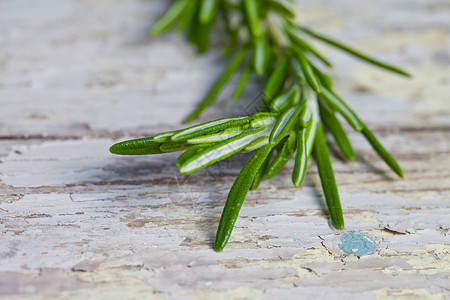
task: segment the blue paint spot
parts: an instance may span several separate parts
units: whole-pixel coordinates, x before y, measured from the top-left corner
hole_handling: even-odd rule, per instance
[[[338,245],[341,250],[347,255],[352,254],[356,256],[363,256],[372,254],[377,250],[377,245],[374,239],[368,235],[356,232],[349,232],[343,234],[340,239],[340,243]]]

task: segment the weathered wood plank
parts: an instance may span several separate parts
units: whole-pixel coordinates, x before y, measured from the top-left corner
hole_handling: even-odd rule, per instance
[[[358,133],[349,133],[358,157],[354,162],[344,162],[337,154],[332,158],[346,219],[346,229],[341,234],[330,228],[315,165],[311,164],[303,187],[295,190],[290,181],[291,163],[276,177],[248,195],[230,243],[221,254],[211,249],[221,211],[229,189],[248,155],[239,155],[190,176],[179,175],[173,154],[150,157],[115,157],[106,151],[113,142],[128,137],[138,137],[176,128],[213,81],[224,63],[215,52],[199,58],[179,37],[148,38],[147,29],[168,4],[164,1],[7,1],[0,2],[0,209],[0,297],[19,299],[130,299],[274,298],[279,299],[317,298],[376,299],[443,299],[450,297],[450,169],[450,108],[448,104],[450,75],[449,4],[443,0],[398,2],[387,1],[300,1],[299,17],[312,27],[339,38],[390,62],[404,66],[415,75],[408,81],[370,68],[335,51],[328,52],[337,69],[332,72],[337,88],[379,137],[403,167],[406,179],[397,179]],[[252,111],[251,100],[258,97],[260,88],[255,81],[245,93],[248,102],[232,103],[227,99],[231,91],[225,91],[215,107],[207,111],[203,119]]]

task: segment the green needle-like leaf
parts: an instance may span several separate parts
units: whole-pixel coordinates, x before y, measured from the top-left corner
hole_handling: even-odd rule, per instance
[[[401,168],[396,161],[381,144],[377,139],[373,133],[372,133],[366,125],[362,131],[362,132],[365,137],[369,142],[372,146],[373,148],[388,165],[397,175],[403,178],[404,177],[403,172]]]
[[[264,128],[247,131],[242,133],[237,136],[230,138],[226,140],[212,145],[188,158],[180,167],[180,172],[184,174],[189,174],[193,172],[203,168],[225,158],[230,156],[244,148],[258,138],[262,136],[266,135],[267,130]]]
[[[273,125],[276,123],[277,119],[277,115],[272,114],[262,115],[265,113],[261,113],[259,114],[255,114],[252,118],[250,125],[253,128],[264,127],[268,126]]]
[[[269,7],[275,11],[287,17],[288,18],[294,18],[295,16],[295,14],[293,10],[289,7],[289,3],[284,2],[286,1],[274,0],[270,0],[268,3]]]
[[[223,250],[229,239],[235,223],[238,217],[242,205],[256,175],[272,149],[272,146],[267,145],[257,151],[247,162],[242,168],[240,173],[236,179],[228,195],[227,201],[223,210],[216,235],[215,246],[214,245],[215,251],[219,252]]]
[[[188,32],[187,38],[189,42],[190,42],[198,47],[197,45],[198,35],[198,29],[199,25],[198,18],[194,17],[189,27]]]
[[[170,142],[164,143],[160,146],[160,150],[163,152],[173,152],[182,151],[188,149],[194,145],[192,145],[184,141],[181,142]]]
[[[269,144],[268,137],[266,136],[262,136],[255,140],[240,151],[240,152],[244,153],[251,152],[260,148],[268,144]]]
[[[317,165],[321,181],[322,187],[332,222],[336,229],[341,230],[344,228],[344,220],[340,201],[333,170],[331,165],[330,156],[323,131],[319,123],[316,132],[316,136],[313,149],[314,155]]]
[[[176,165],[179,167],[188,159],[192,156],[198,152],[205,151],[203,150],[210,146],[211,145],[205,144],[201,144],[199,145],[194,145],[190,148],[188,149],[179,156],[176,162]]]
[[[287,152],[285,152],[281,153],[283,154],[285,158],[289,155],[289,156],[294,153],[297,147],[297,129],[296,131],[295,126],[294,124],[294,128],[290,133],[287,142],[288,147],[287,148]],[[287,156],[286,153],[287,153],[288,153]]]
[[[201,112],[209,106],[214,101],[221,90],[235,72],[239,67],[244,59],[247,51],[247,47],[242,47],[235,56],[229,65],[225,70],[208,94],[203,100],[197,108],[186,118],[185,122],[189,122],[193,120],[199,116]]]
[[[169,138],[173,141],[182,141],[202,136],[207,134],[214,133],[224,130],[228,128],[237,126],[244,125],[250,122],[254,118],[248,117],[235,117],[233,118],[228,118],[220,119],[196,125],[187,128],[173,133]]]
[[[252,61],[253,60],[249,59],[246,64],[242,72],[241,78],[236,88],[233,96],[233,100],[238,100],[240,97],[250,76],[252,69]]]
[[[307,82],[306,81],[305,75],[298,60],[294,57],[293,56],[290,60],[290,65],[291,69],[295,76],[299,84],[303,84]]]
[[[246,17],[251,34],[255,37],[259,37],[262,33],[262,29],[261,22],[259,18],[259,1],[251,0],[243,0],[244,5],[245,9]]]
[[[111,153],[121,155],[139,155],[158,154],[165,153],[160,150],[161,143],[155,142],[151,136],[150,138],[144,138],[129,140],[117,143],[113,145],[109,149]]]
[[[296,53],[300,64],[307,81],[313,90],[320,94],[321,90],[320,81],[309,62],[302,50],[297,47],[293,47]]]
[[[324,36],[302,26],[298,26],[299,29],[313,37],[324,42],[340,49],[352,55],[372,64],[379,67],[393,72],[407,77],[411,77],[411,75],[403,70],[394,66],[385,63],[370,57],[360,52],[349,47],[334,40]]]
[[[295,186],[300,187],[306,175],[309,158],[307,144],[308,137],[310,136],[311,130],[311,126],[307,126],[309,127],[304,128],[298,133],[297,144],[297,151],[295,159],[295,163],[294,168],[292,174],[292,180]]]
[[[336,117],[334,113],[329,111],[324,107],[320,106],[321,119],[326,127],[331,133],[336,141],[344,157],[350,160],[354,160],[355,154],[349,140],[348,139],[346,134],[339,121]]]
[[[217,8],[219,3],[219,0],[202,0],[200,9],[199,18],[200,23],[205,24],[211,23],[216,13]],[[190,0],[194,3],[195,1]]]
[[[252,190],[256,190],[259,186],[266,173],[270,160],[275,149],[276,148],[272,148],[270,152],[259,169],[254,178],[252,183],[251,188]]]
[[[270,179],[278,173],[287,162],[289,160],[283,158],[280,153],[278,153],[270,164],[267,169],[266,175],[266,179]]]
[[[324,73],[322,72],[316,67],[312,64],[311,64],[314,70],[320,81],[321,85],[322,85],[329,90],[332,90],[333,88],[332,81],[330,77]]]
[[[196,41],[198,53],[204,53],[208,50],[209,46],[209,40],[212,27],[213,23],[208,23],[204,24],[202,23],[198,23],[197,26],[197,35]]]
[[[238,27],[231,31],[228,41],[222,52],[223,57],[224,56],[227,56],[235,49],[237,44],[239,40],[239,28],[241,27]]]
[[[264,96],[266,100],[272,100],[277,93],[282,89],[285,82],[285,80],[287,76],[287,71],[288,63],[289,61],[287,57],[283,57],[274,70],[271,74],[266,84],[264,91]]]
[[[285,135],[290,129],[298,116],[305,107],[306,102],[302,102],[287,110],[282,114],[275,125],[270,134],[269,141],[272,145],[278,144]]]
[[[199,137],[187,140],[188,144],[197,144],[214,143],[219,142],[238,135],[243,132],[244,132],[244,130],[240,128],[236,128],[233,130],[228,130],[228,129],[221,132],[206,135],[200,136]]]
[[[162,17],[159,19],[152,25],[151,32],[152,35],[159,35],[163,33],[171,27],[178,19],[191,0],[177,0],[173,2],[173,3]]]
[[[276,175],[287,162],[291,157],[295,151],[295,148],[291,151],[288,137],[285,137],[285,143],[281,142],[280,144],[283,143],[283,145],[281,149],[280,149],[275,157],[268,167],[267,170],[266,174],[266,178],[269,179]]]
[[[197,12],[197,7],[198,1],[187,1],[189,2],[184,9],[181,15],[180,16],[179,24],[177,26],[175,30],[175,32],[179,33],[183,31],[187,28],[188,28]]]
[[[254,114],[252,117],[255,120],[260,119],[264,119],[271,118],[271,117],[275,118],[279,116],[279,113],[275,112],[267,112],[263,111],[265,112],[259,112]]]
[[[298,46],[304,50],[309,52],[324,64],[329,67],[332,67],[332,65],[321,53],[308,43],[306,42],[300,37],[299,32],[290,26],[286,25],[286,31],[293,42],[297,44]]]
[[[363,131],[364,125],[358,117],[350,108],[345,102],[332,92],[324,88],[321,95],[323,100],[325,101],[327,105],[331,107],[334,110],[338,111],[356,131]]]
[[[269,63],[271,52],[270,46],[268,42],[267,38],[268,37],[264,34],[257,38],[256,37],[254,54],[253,59],[254,57],[254,68],[256,73],[261,76],[265,73]]]
[[[293,183],[296,187],[300,187],[306,175],[309,158],[311,154],[313,148],[316,132],[318,122],[317,117],[318,119],[317,113],[311,112],[303,117],[308,118],[302,121],[305,127],[300,129],[297,134],[297,151],[295,159],[295,163],[294,168],[292,174],[292,179]],[[310,112],[314,110],[308,106],[307,108]]]
[[[231,17],[231,10],[235,9],[231,4],[225,1],[221,1],[219,0],[219,12],[223,20],[227,34],[231,34],[233,26],[232,24]],[[238,9],[240,8],[238,7],[235,8]]]
[[[297,102],[300,96],[300,90],[299,86],[296,84],[292,86],[285,92],[276,97],[270,104],[270,108],[274,111],[279,111],[279,112],[283,111],[288,107]]]
[[[313,111],[311,107],[311,105],[306,105],[306,108],[303,110],[302,111],[299,117],[299,122],[302,127],[305,127],[310,126],[312,121],[313,121]]]
[[[180,131],[170,131],[168,132],[164,132],[154,136],[153,138],[156,142],[161,143],[167,142],[172,140],[172,137]]]

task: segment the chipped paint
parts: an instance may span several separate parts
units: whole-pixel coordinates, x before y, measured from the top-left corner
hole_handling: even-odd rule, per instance
[[[388,290],[384,289],[376,291],[377,297],[378,300],[418,300],[422,299],[435,300],[444,300],[448,299],[444,293],[433,293],[425,289],[414,289],[410,289],[396,290]]]
[[[450,159],[448,43],[449,7],[444,0],[427,1],[415,0],[394,4],[387,0],[302,1],[298,16],[311,26],[391,63],[399,64],[415,74],[411,81],[372,68],[336,51],[326,52],[337,69],[331,73],[336,89],[375,132],[383,144],[399,161],[405,172],[405,179],[395,178],[357,132],[347,132],[357,154],[356,161],[346,162],[332,156],[346,221],[345,232],[334,231],[330,226],[314,162],[309,167],[309,175],[300,189],[292,187],[289,169],[294,164],[290,161],[279,175],[248,194],[228,247],[220,254],[211,249],[220,215],[228,190],[247,156],[242,155],[189,176],[178,174],[174,154],[149,157],[116,157],[108,153],[107,148],[118,139],[145,136],[179,127],[181,121],[219,74],[223,63],[216,52],[200,57],[179,37],[169,37],[148,41],[147,29],[166,6],[166,1],[105,1],[49,0],[45,10],[31,0],[24,9],[22,1],[4,0],[1,5],[0,27],[3,31],[0,52],[0,264],[0,297],[16,299],[279,299],[328,299],[338,297],[345,299],[449,299]],[[216,108],[205,111],[204,120],[223,116],[224,111],[239,115],[246,106],[245,102],[224,101],[233,89],[224,90]],[[250,100],[260,93],[258,84],[250,84],[244,93]],[[318,43],[319,49],[329,49]]]
[[[377,243],[373,238],[368,235],[362,233],[354,232],[343,233],[340,238],[340,242],[338,244],[339,248],[344,252],[344,254],[348,255],[352,254],[356,256],[363,256],[372,254],[376,251],[377,247]]]

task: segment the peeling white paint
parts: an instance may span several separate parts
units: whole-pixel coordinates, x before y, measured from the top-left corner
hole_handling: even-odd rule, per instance
[[[336,51],[330,51],[329,56],[337,68],[331,72],[336,88],[400,162],[406,174],[405,180],[395,178],[358,133],[348,132],[358,158],[352,162],[343,162],[334,155],[332,159],[346,220],[346,229],[340,233],[330,227],[314,163],[302,188],[292,188],[290,176],[291,161],[273,180],[263,182],[258,190],[249,193],[228,246],[221,254],[211,248],[226,195],[247,156],[242,155],[189,176],[180,175],[175,164],[175,154],[146,157],[117,157],[108,153],[108,147],[120,137],[140,137],[175,128],[207,90],[224,63],[216,52],[200,57],[179,37],[169,36],[150,41],[146,30],[167,5],[167,1],[64,1],[46,0],[38,5],[21,1],[6,0],[0,3],[0,106],[0,297],[19,299],[206,299],[260,298],[271,299],[449,299],[450,157],[448,67],[448,6],[444,0],[397,2],[387,1],[302,1],[298,16],[310,26],[349,43],[387,61],[404,66],[414,73],[414,79],[408,81],[371,68]],[[375,238],[377,245],[376,253],[359,257],[344,254],[339,246],[342,236],[351,231]],[[247,103],[227,101],[230,88],[223,92],[215,109],[208,110],[203,118],[223,117],[224,111],[240,114]],[[253,82],[245,92],[245,97],[252,99],[259,94],[259,86]]]

